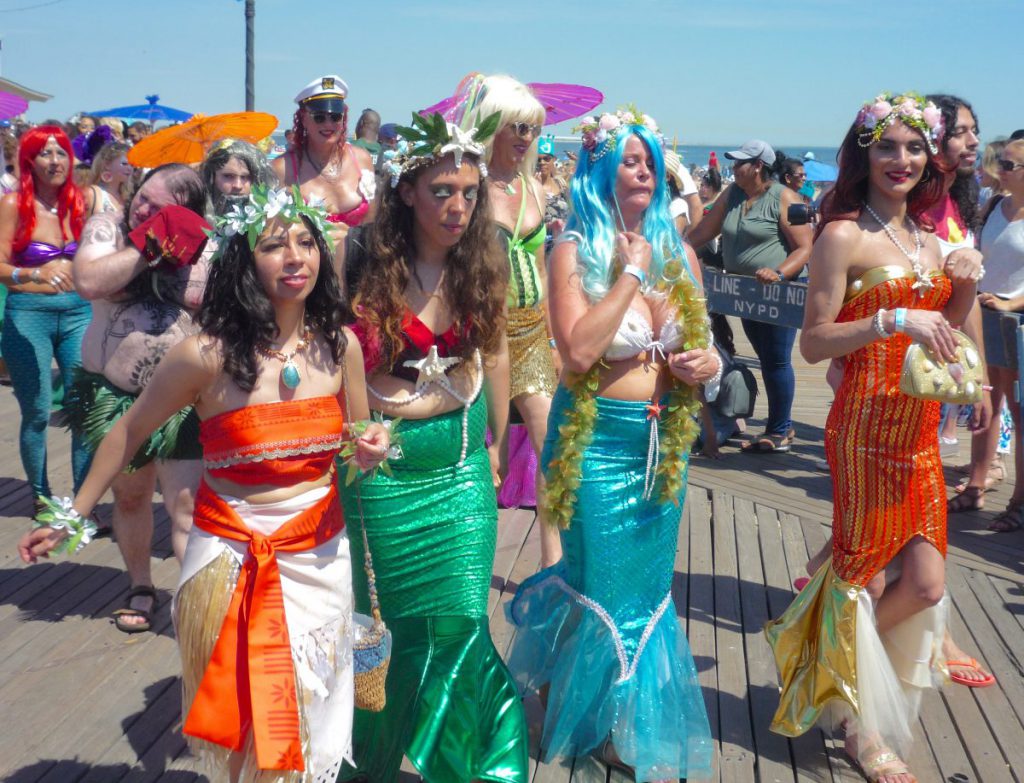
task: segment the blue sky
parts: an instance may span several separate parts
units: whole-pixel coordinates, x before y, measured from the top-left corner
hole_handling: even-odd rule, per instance
[[[293,94],[316,76],[336,72],[349,82],[351,108],[375,107],[387,121],[407,121],[410,110],[424,107],[451,93],[462,76],[471,71],[508,73],[523,81],[578,82],[603,90],[609,108],[633,101],[656,118],[667,136],[688,144],[733,144],[757,136],[780,146],[837,146],[861,102],[885,89],[954,92],[973,101],[986,139],[1024,127],[1023,91],[1016,73],[1020,24],[1018,0],[957,2],[916,0],[636,0],[614,3],[603,0],[391,0],[377,3],[310,0],[256,0],[256,107],[290,126]],[[65,118],[78,111],[144,102],[144,95],[157,92],[164,104],[206,114],[244,109],[244,4],[234,0],[0,0],[1,75],[55,96],[50,102],[30,105],[28,119]]]

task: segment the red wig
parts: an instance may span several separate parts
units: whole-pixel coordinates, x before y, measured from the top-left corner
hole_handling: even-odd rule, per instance
[[[855,122],[849,130],[840,148],[838,157],[839,171],[834,187],[823,198],[820,210],[820,218],[815,234],[816,239],[828,223],[838,219],[856,220],[860,215],[864,204],[867,199],[870,168],[869,149],[860,145],[859,140],[861,134]],[[916,224],[926,231],[934,231],[934,224],[926,213],[941,200],[946,191],[944,183],[947,167],[938,156],[934,155],[926,143],[927,163],[921,179],[908,194],[907,213]]]
[[[28,130],[21,136],[18,152],[20,179],[17,199],[18,213],[18,223],[13,243],[13,250],[18,253],[28,245],[36,226],[35,199],[35,185],[33,171],[33,164],[51,136],[55,138],[59,146],[67,153],[69,161],[67,179],[58,192],[58,217],[65,242],[79,239],[84,223],[84,201],[81,191],[73,182],[74,156],[72,144],[62,129],[54,125],[43,125]],[[65,218],[69,219],[72,237],[64,235]]]

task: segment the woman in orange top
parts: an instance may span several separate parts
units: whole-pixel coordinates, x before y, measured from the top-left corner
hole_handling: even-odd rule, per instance
[[[290,192],[255,188],[245,212],[239,207],[219,222],[219,250],[197,318],[202,331],[174,347],[161,362],[152,382],[99,446],[91,470],[76,499],[50,504],[52,526],[38,527],[23,537],[18,550],[28,563],[56,548],[74,548],[90,538],[88,517],[96,503],[148,435],[179,409],[193,404],[200,418],[205,472],[196,499],[195,519],[184,558],[174,618],[183,662],[185,733],[224,776],[243,781],[261,779],[260,770],[277,770],[275,780],[295,783],[334,778],[343,760],[350,760],[353,705],[351,572],[348,543],[334,479],[333,462],[345,439],[343,377],[349,377],[347,420],[365,419],[368,413],[362,352],[349,330],[343,327],[340,291],[325,240],[324,216]],[[386,453],[388,438],[381,424],[369,424],[356,442],[355,460],[364,469],[377,465]]]
[[[944,626],[945,491],[937,438],[939,404],[907,396],[898,389],[903,358],[910,341],[921,342],[946,359],[954,357],[955,341],[951,325],[963,324],[974,304],[981,258],[973,249],[954,252],[944,262],[924,213],[942,194],[942,172],[935,156],[943,128],[939,109],[915,95],[882,95],[863,107],[841,146],[839,179],[826,201],[811,260],[810,286],[800,350],[809,362],[845,357],[846,368],[826,425],[826,448],[835,488],[832,555],[780,619],[766,629],[782,678],[781,702],[771,728],[790,737],[807,731],[830,701],[845,709],[846,748],[871,780],[906,783],[915,779],[898,754],[906,753],[922,690],[931,684],[933,671],[944,668],[939,651]]]

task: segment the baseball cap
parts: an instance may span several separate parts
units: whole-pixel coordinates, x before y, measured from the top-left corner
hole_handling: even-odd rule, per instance
[[[776,157],[774,150],[768,143],[762,140],[755,139],[746,142],[737,150],[727,152],[723,155],[728,159],[736,161],[759,160],[770,166],[775,163]]]
[[[348,88],[346,82],[338,75],[326,75],[312,81],[295,96],[295,102],[311,110],[329,112],[343,112],[345,108],[344,100],[347,96]]]

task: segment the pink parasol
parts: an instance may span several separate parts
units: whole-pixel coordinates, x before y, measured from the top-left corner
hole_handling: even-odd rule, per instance
[[[27,110],[28,106],[28,101],[24,98],[14,94],[6,92],[0,92],[0,120],[6,120],[21,114]]]
[[[540,103],[544,106],[546,113],[545,125],[552,125],[583,115],[601,103],[604,97],[599,90],[581,85],[557,83],[528,83],[527,86]],[[423,110],[422,114],[440,113],[449,121],[455,122],[461,119],[459,110],[465,101],[467,92],[471,94],[475,91],[466,87],[472,82],[479,83],[479,74],[470,74],[460,84],[455,95],[447,98]]]

